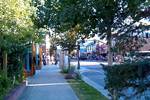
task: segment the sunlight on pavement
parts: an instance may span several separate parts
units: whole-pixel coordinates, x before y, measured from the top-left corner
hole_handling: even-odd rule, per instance
[[[95,70],[90,70],[86,69],[88,70],[81,70],[80,73],[89,72],[94,72],[101,73],[101,71]]]
[[[90,65],[88,66],[93,65],[99,65],[101,63],[97,62],[92,62],[84,61],[80,61],[80,64],[81,66]],[[77,65],[77,62],[71,62],[72,65]]]
[[[42,84],[28,84],[25,86],[32,87],[45,86],[50,86],[63,85],[68,85],[70,83],[44,83]],[[74,84],[79,84],[77,83],[71,83]]]

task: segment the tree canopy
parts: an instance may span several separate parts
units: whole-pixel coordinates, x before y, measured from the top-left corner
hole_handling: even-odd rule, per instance
[[[30,5],[30,1],[28,0],[24,1],[18,0],[10,0],[12,1],[6,0],[1,0],[0,7],[0,23],[1,37],[0,42],[1,40],[1,46],[0,44],[1,49],[11,49],[9,48],[13,47],[13,43],[15,45],[21,43],[28,43],[26,42],[31,41],[32,36],[35,31],[33,28],[33,24],[31,19],[30,17],[33,13],[33,9]]]
[[[39,18],[37,21],[42,23],[42,25],[53,28],[58,32],[60,33],[65,32],[70,30],[78,25],[80,27],[77,33],[86,34],[94,33],[98,34],[102,38],[107,38],[108,42],[108,52],[110,64],[112,63],[111,58],[112,60],[111,48],[112,50],[112,42],[111,44],[112,38],[122,37],[126,37],[136,33],[138,34],[144,30],[149,29],[149,26],[144,26],[143,24],[139,23],[141,19],[145,18],[145,19],[149,20],[150,16],[149,12],[150,10],[150,5],[149,7],[150,2],[147,0],[56,0],[58,1],[52,0],[45,0],[45,2],[42,6],[44,10],[39,9]],[[44,20],[42,17],[40,18],[41,15],[44,15]]]
[[[36,15],[35,10],[36,12],[36,8],[31,5],[33,1],[29,0],[0,0],[0,62],[0,70],[3,69],[6,75],[7,70],[8,72],[8,76],[14,77],[10,74],[14,74],[14,72],[21,74],[22,72],[23,71],[19,69],[22,67],[23,57],[24,49],[29,47],[29,44],[34,41],[36,42],[40,40],[41,39],[41,35],[40,35],[38,30],[35,26],[33,22],[31,17]],[[8,69],[7,66],[7,59],[8,61]],[[17,75],[16,75],[17,77],[19,76]],[[8,58],[7,56],[8,54]],[[2,61],[3,59],[3,63]],[[19,67],[20,65],[21,67]],[[19,73],[20,71],[21,73]],[[10,71],[12,72],[9,72]]]

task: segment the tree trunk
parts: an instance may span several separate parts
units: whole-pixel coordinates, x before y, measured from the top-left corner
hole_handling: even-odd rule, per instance
[[[108,66],[112,66],[113,62],[113,58],[112,47],[112,38],[111,29],[109,29],[107,38],[108,44]]]
[[[118,100],[118,97],[117,90],[114,89],[113,92],[113,96],[112,100]]]
[[[5,51],[3,51],[3,68],[5,77],[7,78],[7,52]]]
[[[78,60],[77,68],[78,72],[80,69],[80,60],[79,55],[80,57],[79,53],[80,55],[80,45],[78,43],[77,52],[77,62]]]
[[[0,71],[1,71],[3,66],[2,61],[3,61],[2,58],[2,51],[0,47]]]

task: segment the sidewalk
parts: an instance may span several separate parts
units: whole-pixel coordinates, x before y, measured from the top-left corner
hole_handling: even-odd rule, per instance
[[[78,100],[78,99],[74,92],[70,86],[66,81],[63,76],[59,73],[59,69],[58,67],[54,65],[49,65],[51,66],[45,66],[40,70],[38,70],[34,76],[28,78],[26,84],[26,88],[23,92],[23,93],[19,98],[19,100]]]

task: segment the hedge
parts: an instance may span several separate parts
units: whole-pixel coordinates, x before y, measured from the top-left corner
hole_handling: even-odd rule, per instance
[[[105,77],[106,87],[109,90],[110,94],[111,97],[115,99],[120,98],[118,97],[124,96],[125,98],[129,98],[143,93],[145,91],[150,88],[150,61],[148,60],[141,60],[143,61],[139,61],[130,63],[126,63],[118,65],[115,65],[111,67],[109,66],[105,69],[106,79]],[[128,88],[133,88],[135,91],[133,95],[127,96],[126,93],[122,92],[126,89],[130,89]]]

